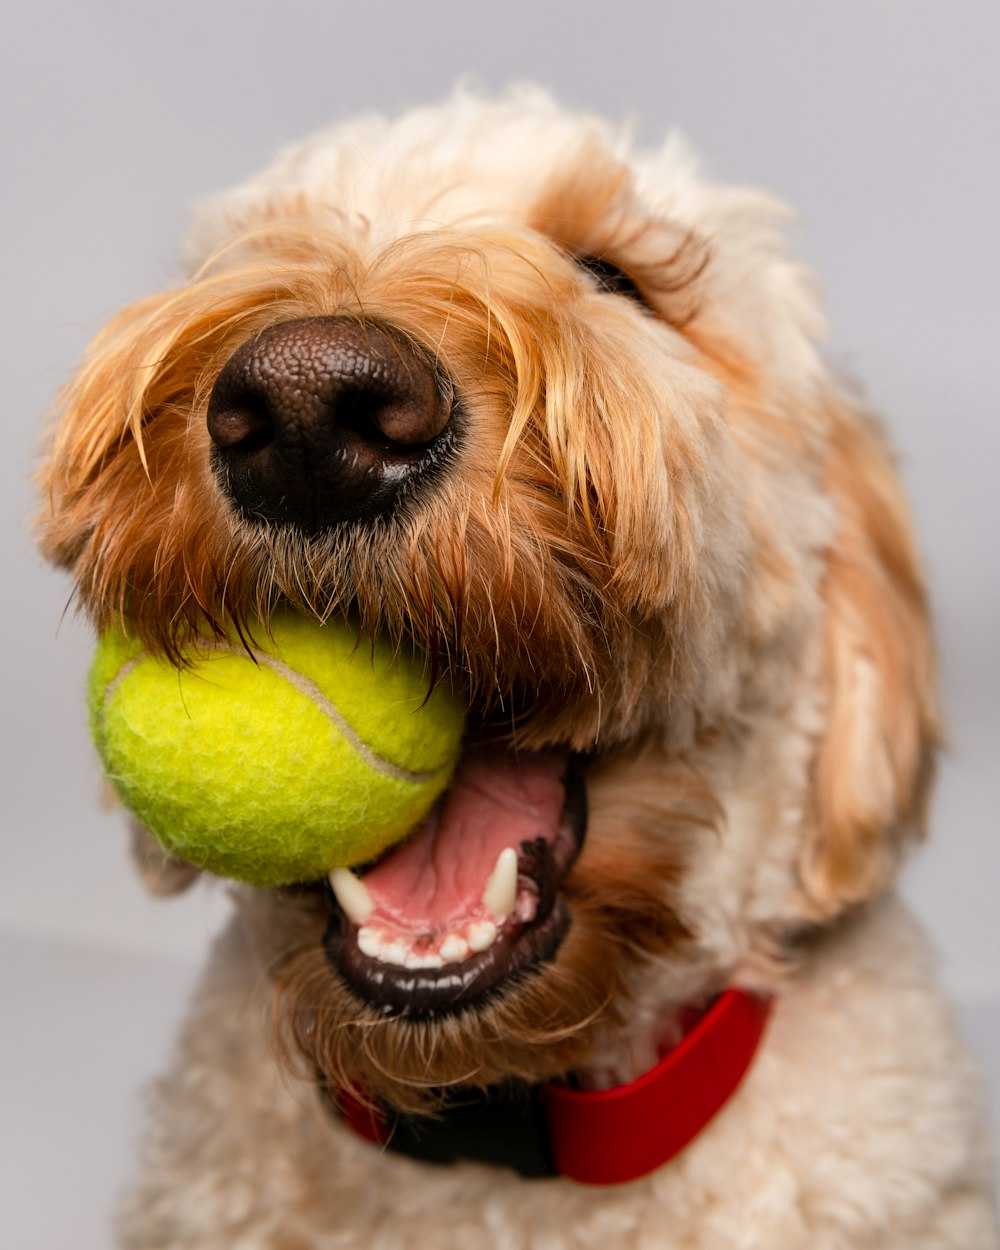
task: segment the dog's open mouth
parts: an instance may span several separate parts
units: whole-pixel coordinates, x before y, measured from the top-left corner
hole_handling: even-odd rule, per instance
[[[336,870],[331,876],[330,901],[333,915],[324,940],[330,960],[356,994],[390,1014],[439,1014],[470,1004],[512,977],[553,958],[569,925],[569,911],[558,890],[579,851],[587,825],[583,757],[566,751],[516,753],[494,746],[466,748],[451,785],[419,827],[365,871]]]

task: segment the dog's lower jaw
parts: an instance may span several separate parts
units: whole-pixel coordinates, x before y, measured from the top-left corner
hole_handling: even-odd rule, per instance
[[[332,915],[322,942],[334,969],[365,1004],[386,1013],[412,1017],[441,1015],[475,1005],[483,996],[498,993],[554,958],[572,920],[562,889],[586,838],[587,810],[584,759],[567,751],[515,752],[494,744],[467,743],[449,788],[418,827],[359,876],[340,868],[331,873],[328,899]]]
[[[363,1001],[375,1004],[386,1015],[433,1018],[444,1012],[449,1013],[474,1007],[484,994],[505,993],[505,989],[553,958],[569,927],[570,919],[565,903],[558,897],[544,917],[508,941],[498,937],[486,950],[470,954],[458,962],[431,969],[409,968],[366,957],[334,918],[324,938],[324,946],[342,977]]]
[[[386,1013],[383,1002],[369,1005],[331,965],[321,943],[324,921],[316,915],[284,959],[267,958],[275,987],[275,1024],[278,1042],[287,1064],[297,1071],[320,1072],[328,1085],[375,1097],[404,1112],[430,1113],[455,1085],[485,1088],[510,1080],[534,1084],[584,1066],[599,1029],[618,1019],[620,1006],[612,1000],[612,978],[587,978],[586,967],[598,957],[595,947],[571,920],[557,955],[514,974],[464,1006],[453,1005],[447,1012]],[[566,925],[568,908],[562,902],[551,913],[551,923]]]
[[[439,1089],[458,1084],[485,1087],[509,1079],[538,1083],[586,1066],[598,1038],[621,1031],[631,1013],[633,982],[657,962],[685,965],[692,938],[674,905],[692,841],[718,818],[714,799],[682,763],[661,769],[651,783],[649,745],[616,756],[592,758],[587,773],[588,831],[581,849],[562,883],[551,916],[560,923],[564,908],[569,924],[554,957],[525,968],[454,1012],[385,1015],[384,1002],[365,1003],[365,985],[352,989],[329,959],[323,945],[331,914],[321,891],[310,889],[279,897],[248,891],[243,896],[247,922],[274,983],[279,1041],[293,1064],[302,1060],[309,1072],[322,1072],[335,1085],[360,1088],[405,1111],[425,1111]],[[706,987],[699,977],[696,993]]]

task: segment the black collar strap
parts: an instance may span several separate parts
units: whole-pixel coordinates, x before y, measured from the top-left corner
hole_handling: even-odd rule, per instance
[[[466,1159],[509,1167],[529,1178],[561,1176],[586,1184],[616,1184],[639,1178],[665,1164],[693,1140],[736,1091],[757,1051],[770,1009],[770,1002],[735,989],[722,994],[696,1021],[678,1045],[667,1051],[654,1068],[633,1082],[607,1090],[583,1091],[553,1081],[540,1086],[510,1085],[479,1091],[464,1089],[450,1095],[443,1113],[436,1118],[377,1111],[343,1091],[335,1098],[339,1110],[357,1134],[385,1148],[431,1163],[444,1164]]]

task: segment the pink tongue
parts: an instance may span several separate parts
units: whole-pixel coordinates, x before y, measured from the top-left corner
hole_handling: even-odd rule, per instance
[[[554,751],[519,755],[500,749],[467,750],[448,791],[414,833],[363,876],[374,906],[371,920],[385,919],[409,930],[429,934],[483,912],[480,904],[484,888],[502,850],[541,837],[551,844],[555,839],[564,803],[565,754]]]

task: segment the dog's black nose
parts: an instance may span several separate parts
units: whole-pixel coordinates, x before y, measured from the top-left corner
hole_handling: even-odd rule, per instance
[[[390,329],[344,317],[315,317],[278,323],[240,346],[219,373],[209,400],[207,420],[216,477],[245,518],[291,524],[309,533],[391,511],[402,493],[411,493],[442,464],[453,441],[453,397],[450,385],[415,344]]]

